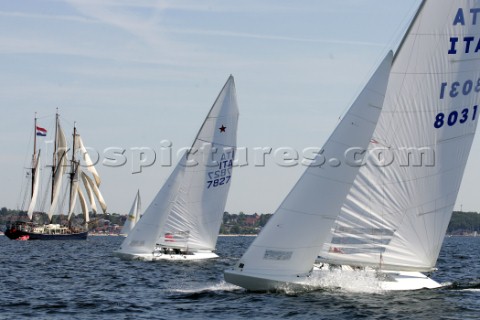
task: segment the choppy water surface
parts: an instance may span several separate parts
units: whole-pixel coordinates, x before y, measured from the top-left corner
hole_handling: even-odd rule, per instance
[[[449,286],[438,290],[380,293],[361,289],[362,282],[348,290],[332,289],[300,293],[251,293],[223,281],[223,270],[233,265],[254,239],[250,237],[220,237],[217,246],[220,259],[198,262],[155,262],[123,261],[113,256],[112,251],[118,248],[124,238],[91,236],[87,241],[12,241],[0,235],[1,254],[0,259],[0,319],[231,319],[246,318],[277,319],[281,318],[302,319],[480,319],[480,238],[452,237],[445,240],[438,263],[439,270],[431,277]]]

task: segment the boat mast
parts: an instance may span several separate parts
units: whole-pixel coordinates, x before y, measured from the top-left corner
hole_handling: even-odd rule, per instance
[[[59,116],[58,111],[58,107],[56,113],[55,129],[54,148],[53,154],[52,171],[52,179],[51,198],[51,203],[53,203],[54,197],[55,174],[56,168],[56,160],[57,142],[57,138],[58,122]]]
[[[32,160],[32,166],[31,170],[32,176],[31,197],[32,198],[33,198],[34,192],[34,186],[36,171],[36,160],[37,156],[36,155],[36,136],[37,128],[36,130],[37,124],[37,114],[35,111],[34,124],[34,142]]]
[[[75,150],[76,130],[76,123],[74,122],[73,134],[72,151],[71,165],[70,180],[70,191],[69,208],[71,208],[73,197],[73,187],[75,176],[78,166],[75,160]]]

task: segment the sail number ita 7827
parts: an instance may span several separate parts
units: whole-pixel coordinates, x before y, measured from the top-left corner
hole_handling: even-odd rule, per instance
[[[226,184],[230,181],[231,177],[231,168],[227,168],[223,169],[214,171],[208,173],[209,180],[207,182],[207,188],[220,186],[221,185]]]
[[[235,154],[233,150],[226,150],[221,156],[218,162],[218,166],[215,170],[207,172],[208,177],[206,183],[207,181],[207,189],[214,187],[217,187],[223,185],[228,184],[231,178],[233,165],[234,154]]]

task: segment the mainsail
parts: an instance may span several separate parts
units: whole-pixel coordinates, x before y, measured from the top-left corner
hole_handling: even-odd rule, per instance
[[[230,76],[217,98],[198,133],[190,150],[181,159],[167,180],[134,228],[122,244],[119,253],[132,254],[151,254],[158,243],[165,246],[184,247],[191,249],[205,249],[214,250],[230,184],[236,141],[238,114],[238,108],[236,98],[234,79]]]
[[[72,176],[71,180],[70,201],[68,216],[68,220],[70,220],[76,205],[78,198],[81,209],[86,222],[90,221],[89,220],[88,204],[82,190],[81,186],[83,185],[83,189],[86,191],[90,206],[90,207],[95,214],[97,210],[95,199],[97,200],[102,208],[104,214],[106,211],[106,204],[96,182],[101,180],[84,146],[80,135],[76,132],[76,128],[74,128],[74,153],[80,151],[85,162],[85,166],[95,179],[93,179],[84,172],[80,166],[80,161],[75,159],[74,154],[72,157],[71,166]]]
[[[99,187],[101,183],[101,180],[99,175],[85,147],[82,139],[80,135],[76,135],[76,144],[78,144],[78,147],[77,147],[81,154],[84,162],[84,165],[89,172],[91,173],[94,178],[97,187]]]
[[[70,202],[68,214],[68,218],[66,219],[70,220],[71,217],[75,208],[75,206],[79,192],[79,175],[82,173],[80,168],[77,168],[76,172],[74,174],[73,180],[71,185],[70,196]]]
[[[95,200],[95,196],[93,191],[91,187],[90,188],[91,182],[88,181],[91,180],[82,170],[81,175],[82,181],[89,201],[90,207],[93,213],[97,213],[97,208]]]
[[[329,138],[313,163],[308,167],[259,235],[236,265],[237,270],[241,270],[240,276],[244,274],[258,277],[271,276],[286,276],[305,275],[311,270],[317,256],[338,214],[359,169],[363,153],[367,147],[377,122],[382,107],[392,59],[391,51],[385,58]]]
[[[107,207],[106,203],[98,187],[94,181],[90,177],[85,174],[82,177],[84,184],[85,188],[90,192],[89,188],[92,191],[99,203],[101,208],[102,208],[103,213],[106,213]]]
[[[56,148],[54,152],[54,157],[56,161],[54,169],[53,178],[54,186],[52,189],[52,200],[50,208],[48,212],[48,217],[50,222],[52,220],[52,216],[56,213],[59,201],[62,196],[62,182],[68,165],[67,162],[67,153],[68,149],[67,142],[65,135],[58,119],[58,115],[57,114],[56,129]]]
[[[90,221],[88,209],[88,206],[82,191],[80,188],[77,189],[79,200],[81,207],[85,223],[86,226],[88,226],[89,221]]]
[[[380,150],[385,157],[380,161],[369,161],[359,172],[332,230],[329,240],[320,252],[321,260],[332,263],[379,267],[394,270],[431,271],[435,266],[454,206],[480,115],[478,104],[480,88],[480,68],[479,51],[480,29],[476,16],[480,9],[480,1],[465,0],[461,1],[437,0],[423,3],[395,57],[389,81],[384,106],[369,148]]]
[[[27,214],[30,220],[32,219],[34,210],[36,205],[39,191],[40,179],[39,162],[40,164],[40,152],[39,152],[37,157],[35,157],[34,171],[35,173],[33,184],[32,194],[30,202],[28,209]]]

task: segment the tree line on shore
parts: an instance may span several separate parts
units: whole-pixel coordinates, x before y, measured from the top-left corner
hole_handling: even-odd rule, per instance
[[[242,212],[234,215],[225,211],[220,229],[220,234],[258,234],[268,221],[272,214],[246,214]],[[476,232],[480,234],[480,213],[474,212],[468,212],[454,211],[446,233],[453,235],[468,235]],[[91,227],[99,231],[110,232],[112,233],[119,232],[126,219],[126,214],[110,213],[108,214],[98,214],[90,216],[93,222]],[[8,223],[19,220],[27,221],[28,217],[25,211],[7,209],[4,207],[0,209],[0,230],[3,231]],[[36,220],[44,220],[45,213],[35,213]],[[60,222],[62,218],[57,218]]]

